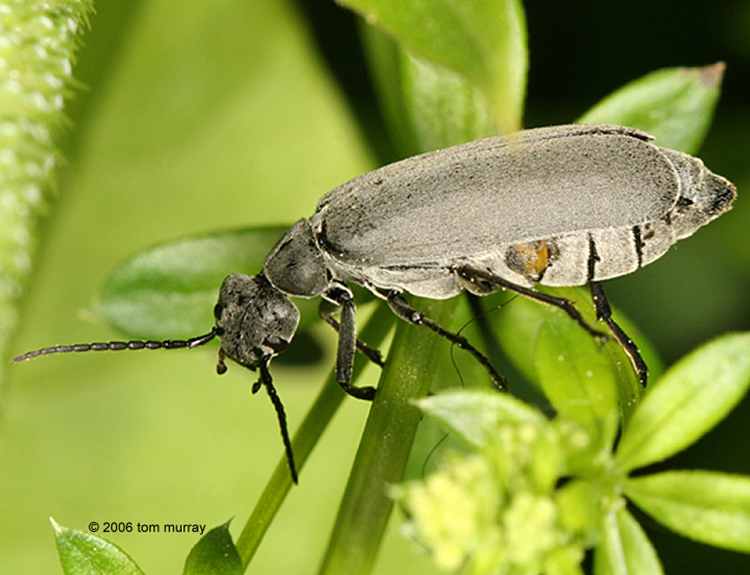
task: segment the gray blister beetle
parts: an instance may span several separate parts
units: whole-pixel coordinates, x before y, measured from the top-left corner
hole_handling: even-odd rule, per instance
[[[569,125],[528,130],[505,136],[489,138],[409,158],[352,179],[324,195],[311,218],[298,220],[271,250],[258,276],[232,274],[224,280],[215,310],[216,325],[208,334],[188,340],[153,342],[114,342],[46,348],[16,357],[15,361],[58,352],[126,349],[196,347],[217,337],[221,339],[217,372],[226,372],[225,357],[261,374],[252,391],[265,386],[276,408],[293,480],[297,477],[283,408],[269,374],[269,361],[288,346],[298,326],[299,312],[288,297],[322,297],[321,316],[339,332],[336,374],[340,386],[353,397],[372,400],[376,389],[349,385],[356,347],[378,364],[381,356],[356,338],[355,302],[347,283],[359,284],[386,301],[395,314],[407,322],[424,325],[476,356],[502,391],[506,384],[484,355],[461,336],[443,328],[409,305],[403,293],[434,299],[452,298],[464,289],[475,295],[486,295],[503,288],[562,309],[591,334],[603,336],[585,321],[571,301],[531,290],[536,283],[551,286],[590,285],[597,316],[626,350],[644,386],[648,371],[635,344],[614,321],[599,281],[630,273],[662,256],[671,245],[730,209],[737,192],[731,182],[710,172],[698,158],[652,145],[652,137],[639,130],[611,125]],[[340,310],[338,322],[331,315]]]

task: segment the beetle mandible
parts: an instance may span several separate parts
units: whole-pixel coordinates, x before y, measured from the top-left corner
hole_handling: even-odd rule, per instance
[[[503,288],[560,308],[594,336],[603,336],[585,321],[571,301],[532,290],[536,283],[555,287],[589,284],[598,320],[603,321],[628,354],[644,386],[648,371],[637,347],[612,318],[600,281],[628,274],[662,256],[672,244],[730,209],[737,193],[731,182],[710,172],[699,158],[653,145],[651,136],[636,129],[611,125],[567,125],[529,130],[467,143],[399,161],[353,179],[330,191],[318,202],[315,214],[294,224],[269,253],[258,276],[232,274],[223,281],[215,311],[216,324],[208,334],[188,340],[153,342],[114,342],[50,347],[18,356],[15,362],[52,353],[75,351],[198,347],[217,337],[221,340],[217,372],[226,372],[225,357],[261,374],[252,391],[265,386],[277,411],[292,479],[298,481],[284,411],[269,374],[269,362],[291,342],[299,321],[299,312],[288,296],[308,298],[322,296],[320,315],[339,332],[336,372],[338,382],[347,393],[360,399],[372,399],[376,389],[350,385],[355,348],[382,365],[379,354],[356,339],[355,302],[347,283],[360,284],[384,300],[401,320],[426,326],[476,356],[502,391],[506,383],[485,357],[464,338],[443,328],[409,305],[403,293],[434,299],[449,299],[463,290],[482,296]],[[340,309],[338,322],[331,316]]]

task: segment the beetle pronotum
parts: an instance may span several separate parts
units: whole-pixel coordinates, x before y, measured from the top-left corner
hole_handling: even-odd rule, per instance
[[[476,356],[502,391],[506,384],[484,355],[464,338],[445,329],[409,305],[403,293],[436,299],[451,298],[463,290],[482,296],[503,288],[560,308],[594,336],[601,335],[584,320],[571,301],[531,290],[536,283],[552,286],[590,285],[596,312],[628,354],[644,386],[648,373],[637,347],[612,318],[600,281],[630,273],[662,256],[670,246],[728,210],[737,194],[733,184],[709,171],[698,158],[652,145],[652,137],[636,129],[610,125],[568,125],[530,130],[476,141],[408,158],[350,180],[324,195],[312,216],[293,225],[270,252],[259,275],[232,274],[224,280],[215,310],[216,325],[205,335],[187,340],[154,342],[115,342],[49,347],[15,357],[14,362],[49,354],[75,351],[198,347],[218,336],[221,341],[217,372],[226,372],[225,357],[261,374],[252,391],[265,386],[277,411],[292,478],[298,481],[284,411],[268,370],[271,359],[286,348],[296,331],[300,313],[287,296],[308,298],[322,295],[320,315],[339,332],[336,372],[338,382],[347,393],[361,399],[372,399],[376,389],[350,386],[355,347],[380,364],[380,355],[356,339],[355,303],[347,282],[362,285],[387,302],[396,315],[409,323],[424,325]],[[331,315],[340,309],[339,322]]]

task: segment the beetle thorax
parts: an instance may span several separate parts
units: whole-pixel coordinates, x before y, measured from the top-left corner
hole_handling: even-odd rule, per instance
[[[309,220],[302,219],[289,229],[276,245],[265,260],[263,269],[266,277],[278,290],[290,295],[305,297],[312,297],[321,294],[327,287],[330,282],[324,255],[317,242]]]

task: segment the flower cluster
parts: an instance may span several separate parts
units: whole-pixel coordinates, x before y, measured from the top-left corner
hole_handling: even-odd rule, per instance
[[[404,530],[429,551],[438,567],[451,572],[461,569],[477,575],[497,574],[582,573],[580,564],[587,551],[593,550],[597,572],[662,573],[657,553],[626,506],[627,499],[663,524],[690,538],[726,548],[750,553],[750,478],[706,471],[672,471],[630,477],[632,471],[665,459],[689,445],[719,422],[743,396],[750,382],[750,334],[737,334],[718,339],[695,352],[667,372],[636,407],[616,446],[612,432],[598,434],[596,429],[610,429],[611,414],[600,410],[601,426],[594,426],[589,414],[578,421],[562,415],[549,419],[536,409],[506,395],[472,391],[449,392],[419,401],[420,409],[440,421],[470,449],[470,454],[449,453],[440,469],[425,479],[396,486],[392,492],[409,516]]]

